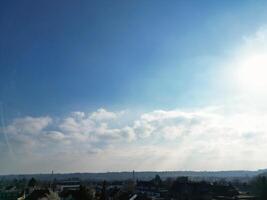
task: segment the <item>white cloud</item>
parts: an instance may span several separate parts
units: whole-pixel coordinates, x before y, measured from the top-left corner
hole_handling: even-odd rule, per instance
[[[156,128],[149,123],[149,122],[141,120],[136,120],[134,123],[133,127],[134,131],[139,137],[144,138],[150,137],[153,132],[155,129]]]
[[[47,127],[51,122],[52,124],[52,118],[48,117],[36,117],[38,118],[31,117],[27,116],[29,117],[19,118],[15,119],[6,129],[8,133],[13,134],[37,134],[42,130]]]
[[[54,140],[52,141],[60,142],[66,138],[66,137],[62,132],[56,131],[49,131],[47,132],[46,132],[45,136],[49,139]]]
[[[40,135],[42,135],[43,131],[51,125],[53,121],[51,117],[45,116],[47,117],[34,117],[26,116],[28,117],[14,119],[3,131],[5,131],[6,136],[9,141],[11,147],[10,148],[16,152],[25,151],[30,151],[35,147],[39,145],[39,139]]]
[[[124,113],[122,112],[124,111],[116,113],[112,112],[110,112],[104,109],[105,108],[101,108],[91,114],[90,117],[90,119],[97,121],[100,121],[113,120],[117,118]]]
[[[69,116],[65,118],[60,122],[58,126],[61,132],[64,132],[66,135],[74,140],[81,142],[97,142],[100,140],[113,140],[123,138],[125,131],[121,128],[110,128],[109,125],[113,125],[113,123],[116,123],[115,119],[122,115],[123,112],[110,112],[102,108],[101,108],[96,111],[91,113],[86,114],[83,112],[74,112]]]
[[[165,138],[171,140],[173,140],[181,136],[181,134],[185,132],[184,127],[178,126],[166,126],[168,127],[164,127],[162,130],[162,132]]]
[[[82,118],[75,116],[71,116],[63,119],[58,125],[59,130],[65,134],[69,137],[75,140],[82,141],[88,140],[90,137],[95,128],[95,124],[91,119],[87,118]]]

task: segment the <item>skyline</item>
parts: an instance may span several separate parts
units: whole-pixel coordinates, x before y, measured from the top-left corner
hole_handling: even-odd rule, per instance
[[[267,2],[237,1],[120,1],[110,2],[102,1],[29,1],[9,1],[0,3],[0,128],[0,174],[18,173],[61,172],[79,171],[84,172],[168,170],[254,170],[267,168],[265,141],[267,141],[267,90],[267,80],[264,76],[267,72],[267,14],[264,10]]]

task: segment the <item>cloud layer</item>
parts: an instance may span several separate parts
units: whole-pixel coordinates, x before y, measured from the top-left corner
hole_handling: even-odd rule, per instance
[[[112,112],[102,108],[90,113],[80,112],[73,112],[60,119],[47,116],[33,117],[27,116],[12,120],[1,132],[6,132],[11,148],[9,150],[3,139],[0,145],[2,159],[12,167],[1,165],[0,169],[2,173],[21,172],[38,172],[54,170],[63,171],[88,171],[129,170],[133,169],[140,170],[195,170],[208,169],[212,170],[227,169],[253,169],[263,167],[267,165],[265,142],[267,138],[266,125],[267,117],[264,113],[248,112],[228,113],[224,107],[210,107],[193,110],[157,110],[140,114],[141,115],[133,119],[128,116],[132,113],[122,111]]]

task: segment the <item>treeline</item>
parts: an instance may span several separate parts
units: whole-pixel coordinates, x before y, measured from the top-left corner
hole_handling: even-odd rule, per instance
[[[266,200],[267,198],[267,180],[266,176],[259,176],[255,178],[250,182],[251,192],[252,193],[257,196],[260,200]]]

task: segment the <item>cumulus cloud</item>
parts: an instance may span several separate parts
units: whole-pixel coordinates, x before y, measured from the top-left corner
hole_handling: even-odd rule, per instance
[[[88,140],[90,137],[92,132],[95,128],[95,124],[91,119],[84,117],[80,118],[80,116],[73,116],[73,115],[63,119],[58,125],[59,130],[65,134],[69,137],[75,140],[81,141]]]
[[[11,148],[16,152],[29,151],[36,146],[38,146],[39,142],[39,137],[44,131],[47,128],[53,123],[53,119],[52,118],[47,116],[43,117],[34,117],[26,116],[26,117],[14,119],[9,125],[2,130],[2,132],[5,131],[6,136],[10,143],[9,148]]]
[[[42,130],[48,126],[52,121],[52,118],[48,117],[35,117],[37,118],[27,116],[27,117],[22,118],[18,118],[14,120],[13,121],[10,125],[7,126],[7,132],[11,134],[37,134]]]
[[[131,133],[125,135],[125,133],[130,131],[124,131],[127,130],[123,127],[119,127],[112,128],[108,127],[111,125],[114,127],[117,121],[113,121],[116,119],[123,113],[122,111],[118,112],[111,112],[101,108],[96,111],[91,113],[86,114],[82,112],[74,112],[69,116],[63,119],[58,125],[59,130],[65,133],[67,137],[68,137],[75,141],[83,142],[85,141],[89,143],[97,142],[102,140],[106,141],[111,140],[122,139]]]

